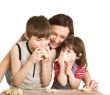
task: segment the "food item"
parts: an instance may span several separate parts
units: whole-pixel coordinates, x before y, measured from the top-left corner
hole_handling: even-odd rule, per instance
[[[23,95],[23,90],[19,88],[11,88],[5,91],[6,95]]]
[[[46,89],[46,92],[49,93],[56,93],[60,91],[56,89],[55,89]]]
[[[86,85],[83,89],[83,91],[88,92],[92,91],[91,90],[91,88],[90,87],[86,87]]]
[[[67,53],[64,53],[63,56],[64,61],[70,61],[70,59]]]
[[[42,55],[43,57],[48,59],[49,57],[49,55],[47,51],[48,50],[44,50],[44,48],[42,53],[44,54]]]

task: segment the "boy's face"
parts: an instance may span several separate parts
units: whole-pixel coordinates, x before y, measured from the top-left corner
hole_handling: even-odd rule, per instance
[[[30,44],[33,49],[36,50],[34,49],[39,48],[47,46],[49,43],[49,37],[48,39],[44,38],[38,38],[34,36],[32,36],[30,40]]]

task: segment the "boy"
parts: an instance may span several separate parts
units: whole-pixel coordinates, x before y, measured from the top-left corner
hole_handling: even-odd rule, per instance
[[[54,58],[53,54],[54,55],[55,55],[54,52],[55,52],[53,48],[51,51],[48,45],[49,41],[49,36],[51,32],[50,31],[50,25],[47,19],[43,16],[32,16],[28,21],[26,26],[26,30],[28,39],[28,41],[25,41],[19,42],[12,47],[11,52],[11,59],[12,77],[12,86],[17,87],[24,89],[35,89],[40,88],[49,84],[51,77],[51,76],[47,78],[44,78],[43,73],[47,74],[52,72],[51,68],[49,68],[49,64],[50,66],[52,62],[51,62]],[[48,69],[48,72],[45,72],[45,70],[46,69]],[[45,68],[44,70],[43,68],[45,67]]]

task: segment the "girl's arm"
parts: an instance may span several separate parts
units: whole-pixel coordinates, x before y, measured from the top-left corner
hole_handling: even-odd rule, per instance
[[[71,63],[67,63],[66,68],[66,74],[67,74],[70,86],[72,89],[78,89],[79,85],[80,85],[81,79],[75,78],[75,76],[71,69],[72,69],[72,64]]]
[[[68,76],[68,78],[70,86],[72,89],[78,89],[79,85],[80,85],[81,79],[79,79],[75,78],[75,77],[72,71],[71,71],[67,74]]]
[[[66,86],[67,82],[67,75],[65,73],[65,65],[60,65],[60,68],[59,73],[57,77],[58,82],[63,86]]]

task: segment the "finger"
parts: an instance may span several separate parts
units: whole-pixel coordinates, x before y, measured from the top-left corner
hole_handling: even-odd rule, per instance
[[[91,89],[93,89],[98,88],[98,84],[95,80],[91,80],[90,84],[89,85]]]

